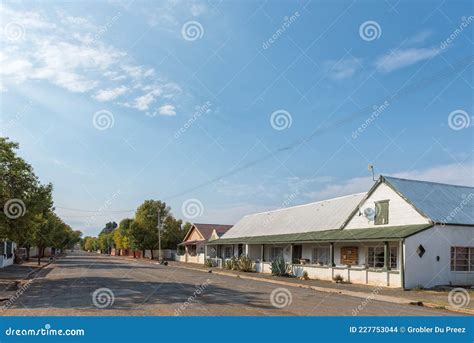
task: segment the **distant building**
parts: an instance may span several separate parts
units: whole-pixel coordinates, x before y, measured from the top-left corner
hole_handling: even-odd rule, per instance
[[[204,263],[205,249],[205,244],[206,242],[218,239],[233,226],[232,225],[212,224],[205,224],[193,223],[182,242],[178,246],[178,250],[182,253],[177,255],[176,259],[183,262],[200,263]]]

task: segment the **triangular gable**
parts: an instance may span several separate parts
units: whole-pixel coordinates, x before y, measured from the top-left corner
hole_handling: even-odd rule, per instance
[[[367,223],[359,214],[362,208],[368,203],[374,201],[387,200],[391,200],[391,210],[389,210],[390,220],[388,224],[384,225],[371,225],[375,228],[387,226],[401,225],[422,224],[427,223],[432,224],[431,219],[418,208],[411,203],[407,198],[389,183],[385,179],[382,175],[380,177],[362,199],[358,205],[344,222],[340,229],[352,229],[364,227],[367,227]]]
[[[193,224],[192,224],[191,228],[190,228],[185,237],[183,240],[183,242],[189,241],[190,240],[204,240],[204,239],[203,235],[199,232],[198,228]]]

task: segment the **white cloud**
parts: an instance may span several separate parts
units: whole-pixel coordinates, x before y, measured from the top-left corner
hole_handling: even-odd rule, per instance
[[[127,53],[103,42],[103,31],[88,18],[72,16],[62,11],[58,11],[46,14],[28,11],[17,11],[5,6],[0,6],[0,16],[21,25],[23,29],[20,39],[11,40],[4,31],[0,30],[0,44],[2,44],[0,77],[5,91],[10,83],[20,83],[36,80],[46,81],[71,92],[84,93],[91,93],[91,97],[99,101],[107,101],[122,98],[118,104],[131,107],[146,112],[160,95],[170,103],[176,95],[181,94],[181,88],[161,75],[157,77],[154,69],[148,66],[136,64]],[[106,30],[113,30],[116,22],[112,20]]]
[[[104,89],[98,90],[96,94],[94,96],[95,99],[99,101],[108,101],[116,99],[119,96],[125,93],[128,89],[128,88],[124,86],[114,88],[110,89]]]
[[[158,108],[158,114],[163,115],[169,116],[173,116],[176,115],[176,110],[175,106],[171,105],[164,105]]]
[[[376,61],[375,64],[378,70],[386,73],[409,66],[417,63],[424,60],[433,58],[441,52],[441,50],[437,48],[410,48],[406,49],[400,49],[379,57]]]
[[[360,60],[356,58],[350,58],[345,60],[335,61],[329,61],[325,63],[328,69],[328,75],[331,79],[336,80],[341,80],[349,78],[353,76],[360,68]]]

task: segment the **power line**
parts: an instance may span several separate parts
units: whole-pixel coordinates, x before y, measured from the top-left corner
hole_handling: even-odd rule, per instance
[[[386,102],[392,103],[398,101],[408,95],[412,95],[424,89],[434,83],[445,79],[453,75],[458,71],[462,71],[472,64],[474,55],[469,55],[455,63],[451,66],[428,77],[424,78],[417,82],[413,83],[401,88],[395,95],[382,98],[370,105],[363,108],[358,111],[325,126],[316,128],[311,134],[304,138],[296,141],[288,146],[282,148],[278,148],[262,156],[239,167],[222,174],[207,181],[179,192],[163,198],[163,201],[168,201],[212,184],[226,177],[231,176],[260,163],[272,157],[285,151],[291,150],[303,144],[312,140],[316,137],[346,124],[363,115],[367,115],[368,112],[373,113],[373,104],[382,104]],[[100,212],[117,213],[133,212],[136,210],[108,211],[101,211],[74,209],[59,206],[55,206],[58,208],[82,212],[87,212],[102,213]]]

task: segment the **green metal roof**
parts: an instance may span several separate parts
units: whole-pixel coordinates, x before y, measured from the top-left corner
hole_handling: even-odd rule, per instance
[[[431,224],[423,224],[421,225],[413,225],[369,228],[357,229],[344,229],[308,232],[304,233],[300,233],[260,236],[232,238],[223,238],[212,241],[211,245],[220,244],[235,244],[239,243],[250,244],[267,244],[288,243],[305,242],[346,241],[389,240],[405,238],[432,226]]]

